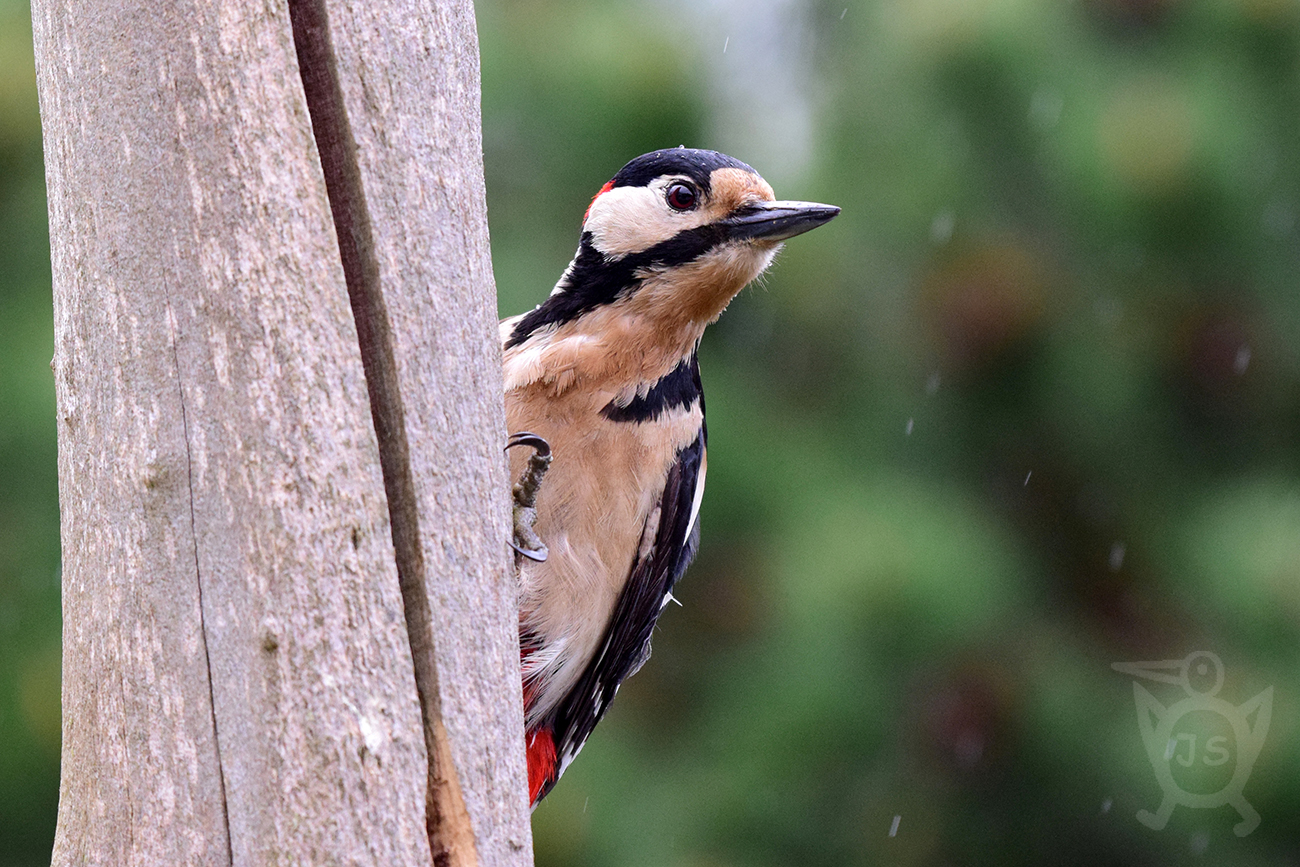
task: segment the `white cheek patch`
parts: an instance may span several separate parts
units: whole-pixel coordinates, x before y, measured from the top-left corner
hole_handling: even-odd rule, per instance
[[[584,231],[591,233],[593,246],[608,257],[618,257],[642,251],[671,238],[679,232],[700,226],[707,220],[701,209],[688,212],[675,212],[665,203],[663,191],[666,182],[656,181],[649,187],[617,187],[599,195],[592,204],[584,226]]]

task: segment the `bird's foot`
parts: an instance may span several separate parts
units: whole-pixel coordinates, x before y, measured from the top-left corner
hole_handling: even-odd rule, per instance
[[[550,447],[545,439],[530,432],[521,432],[511,435],[505,447],[506,451],[517,446],[529,446],[535,450],[512,489],[513,535],[510,545],[519,555],[537,562],[544,562],[548,555],[547,546],[542,542],[535,529],[537,514],[535,504],[538,491],[552,459]]]

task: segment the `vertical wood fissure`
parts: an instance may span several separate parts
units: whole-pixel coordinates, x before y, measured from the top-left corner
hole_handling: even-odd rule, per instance
[[[193,465],[188,417],[181,371],[176,321],[170,294],[164,282],[163,293],[173,362],[177,377],[177,397],[185,455],[186,486],[194,562],[194,573],[199,619],[199,632],[207,681],[217,780],[220,793],[220,814],[225,835],[226,853],[233,865],[234,854],[229,815],[227,784],[222,761],[221,740],[216,709],[217,705],[205,610],[198,538],[198,524],[195,512],[195,497]]]
[[[410,430],[419,388],[402,383],[407,409],[372,391],[380,380],[375,358],[402,348],[395,307],[424,284],[390,279],[386,242],[356,109],[340,141],[354,137],[367,200],[341,209],[336,156],[327,189],[301,78],[288,3],[32,0],[32,13],[51,230],[62,574],[62,737],[58,819],[51,861],[56,867],[173,864],[219,867],[306,863],[429,867],[427,717],[430,682],[443,689],[452,680],[443,657],[413,656],[407,623],[412,574],[435,571],[429,547],[414,547],[414,511],[388,508],[402,501],[405,430],[418,494],[421,434]],[[385,287],[387,306],[356,306],[358,261]],[[409,1],[363,0],[364,12],[408,21]],[[445,623],[445,606],[433,596],[434,626]],[[418,515],[426,534],[439,513]],[[347,13],[328,5],[331,22]]]
[[[354,318],[378,446],[402,598],[424,728],[428,765],[425,825],[435,865],[470,863],[457,860],[453,853],[473,857],[464,851],[465,829],[453,827],[466,813],[447,746],[438,735],[443,732],[430,604],[425,583],[425,565],[421,547],[418,511],[394,347],[380,281],[370,214],[366,202],[352,133],[339,80],[324,0],[290,0],[288,5],[298,63],[336,231],[345,279]]]

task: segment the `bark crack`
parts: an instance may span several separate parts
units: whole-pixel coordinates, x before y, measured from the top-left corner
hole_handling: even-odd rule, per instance
[[[418,511],[393,337],[382,292],[370,214],[367,207],[356,146],[345,105],[324,0],[289,0],[289,11],[301,78],[324,176],[356,329],[377,439],[403,605],[421,711],[428,764],[425,820],[434,864],[473,864],[472,835],[466,852],[467,815],[442,727],[430,604],[425,585],[425,565],[420,544]]]
[[[177,323],[169,292],[164,284],[164,299],[174,366],[177,376],[178,402],[180,409],[183,439],[185,446],[186,478],[191,535],[193,545],[195,577],[199,615],[199,629],[208,683],[209,701],[220,796],[221,814],[229,863],[233,864],[234,855],[228,807],[228,797],[221,752],[221,744],[217,718],[215,690],[203,597],[203,585],[200,563],[193,470],[193,459],[190,446],[190,434],[179,355]]]

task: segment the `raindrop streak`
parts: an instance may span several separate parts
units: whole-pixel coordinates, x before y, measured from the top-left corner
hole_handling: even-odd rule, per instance
[[[1032,475],[1032,470],[1028,471],[1023,483],[1023,486],[1027,486]]]
[[[1234,372],[1239,376],[1245,373],[1251,359],[1251,350],[1248,345],[1244,345],[1237,350],[1234,362]]]
[[[914,425],[914,420],[911,418],[909,418],[906,424],[905,430],[905,434],[910,436],[913,431]]]
[[[947,243],[952,237],[955,227],[955,214],[947,209],[936,214],[931,223],[930,233],[932,242],[941,246]]]
[[[1112,806],[1113,802],[1111,798],[1106,798],[1103,802],[1101,806],[1101,811],[1103,815],[1109,812]]]
[[[728,35],[724,41],[724,45],[723,52],[725,54],[727,50],[727,48],[729,44],[729,37]]]
[[[1109,566],[1111,571],[1116,572],[1121,569],[1124,561],[1126,550],[1126,545],[1122,542],[1115,542],[1112,546],[1109,556]]]
[[[895,815],[890,826],[889,835],[892,838],[896,836],[901,819],[901,815]]]
[[[926,383],[926,393],[933,396],[938,390],[941,383],[941,377],[939,372],[935,371],[930,374]]]
[[[843,11],[840,17],[840,20],[844,20],[848,10],[847,6]]]

